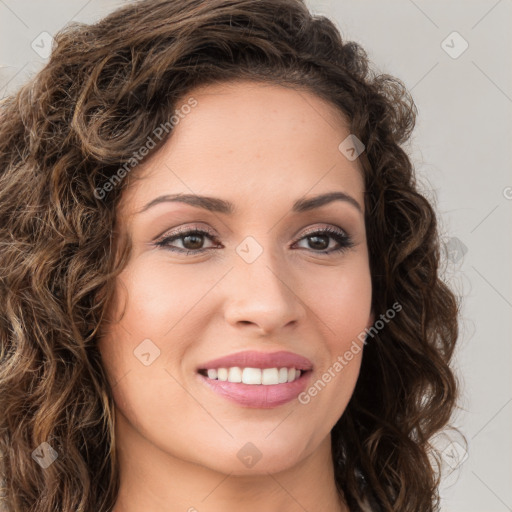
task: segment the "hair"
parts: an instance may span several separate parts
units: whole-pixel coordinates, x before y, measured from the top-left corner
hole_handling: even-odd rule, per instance
[[[165,125],[187,95],[196,87],[248,79],[308,91],[324,99],[345,116],[351,133],[366,145],[359,159],[365,179],[365,219],[372,285],[372,308],[377,318],[397,302],[403,309],[366,343],[359,378],[349,404],[331,432],[336,486],[352,510],[359,510],[370,492],[383,511],[438,511],[441,470],[432,458],[431,437],[449,423],[460,390],[450,364],[458,335],[458,302],[440,276],[440,240],[434,208],[418,189],[412,163],[402,147],[410,137],[418,113],[412,98],[399,79],[372,71],[366,51],[356,42],[345,41],[334,23],[324,16],[311,14],[302,0],[144,0],[129,3],[94,24],[72,23],[56,34],[52,55],[44,68],[0,104],[0,397],[0,472],[4,505],[6,512],[84,512],[111,511],[119,489],[119,470],[115,447],[113,398],[97,347],[101,327],[115,290],[116,279],[130,258],[131,240],[115,237],[118,206],[132,174],[112,185],[112,179],[137,153],[159,126]],[[58,453],[56,461],[42,470],[33,452],[45,441]],[[169,128],[153,150],[153,155],[173,132]]]

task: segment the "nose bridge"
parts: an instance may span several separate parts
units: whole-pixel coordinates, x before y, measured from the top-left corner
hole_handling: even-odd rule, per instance
[[[239,322],[256,324],[263,330],[268,331],[284,326],[290,322],[298,320],[303,313],[303,306],[293,290],[292,277],[284,261],[270,246],[271,235],[263,240],[256,240],[253,236],[248,236],[237,246],[234,258],[234,268],[230,275],[229,299],[226,308],[226,318],[230,323],[235,324]]]

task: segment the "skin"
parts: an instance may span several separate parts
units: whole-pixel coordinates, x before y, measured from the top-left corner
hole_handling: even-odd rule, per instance
[[[99,348],[113,388],[121,485],[115,512],[240,511],[297,512],[307,510],[349,511],[336,491],[331,456],[330,432],[345,409],[358,379],[362,350],[306,404],[293,401],[271,409],[245,408],[212,392],[197,376],[196,367],[208,360],[244,350],[270,351],[287,350],[308,357],[314,365],[312,384],[348,350],[359,334],[373,323],[371,282],[364,218],[364,186],[359,161],[348,161],[337,147],[349,134],[344,117],[331,105],[310,92],[255,82],[240,81],[194,89],[183,101],[192,96],[199,102],[179,123],[163,147],[133,171],[141,179],[131,180],[119,206],[117,233],[129,233],[133,241],[133,255],[118,280],[116,298],[112,303]],[[187,204],[166,202],[137,214],[148,202],[161,195],[178,193],[208,195],[233,202],[237,215],[214,213]],[[298,213],[290,212],[295,200],[337,190],[353,196],[363,211],[344,201],[335,201],[314,210]],[[178,227],[208,229],[218,238],[178,239],[169,244],[180,249],[208,248],[205,252],[187,255],[154,245],[155,240],[174,233]],[[331,236],[319,240],[303,235],[308,230],[330,227],[341,229],[352,238],[353,246],[335,254],[322,252],[340,246]],[[235,250],[248,235],[256,239],[263,253],[250,265]],[[161,355],[146,367],[133,352],[147,338],[159,348]],[[250,441],[263,457],[249,468],[236,455]]]

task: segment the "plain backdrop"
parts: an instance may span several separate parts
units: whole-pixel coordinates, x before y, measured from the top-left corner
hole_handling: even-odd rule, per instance
[[[473,1],[427,0],[307,0],[311,9],[332,19],[341,31],[343,38],[361,43],[374,63],[374,70],[399,77],[412,93],[419,112],[416,130],[407,148],[415,167],[424,193],[435,203],[440,219],[445,257],[444,276],[462,300],[461,333],[455,364],[463,389],[460,407],[453,421],[469,441],[465,452],[460,438],[449,432],[440,435],[436,442],[443,451],[446,474],[442,488],[442,512],[504,512],[512,510],[512,387],[511,383],[512,253],[512,174],[511,170],[512,114],[512,0]],[[95,22],[125,2],[119,0],[47,0],[43,2],[24,0],[0,0],[0,98],[10,94],[45,65],[48,39],[70,21]]]

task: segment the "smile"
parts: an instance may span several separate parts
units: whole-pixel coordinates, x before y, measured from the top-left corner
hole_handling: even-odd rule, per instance
[[[246,350],[202,363],[196,367],[196,374],[202,384],[207,386],[208,391],[212,391],[224,398],[241,406],[245,407],[266,409],[280,406],[294,400],[306,387],[313,370],[313,363],[307,358],[298,354],[286,351],[266,352]]]
[[[291,382],[301,377],[301,370],[294,368],[254,368],[248,367],[244,368],[236,367],[222,368],[205,370],[201,370],[200,373],[212,380],[225,381],[233,383],[243,383],[249,385],[273,385]]]

